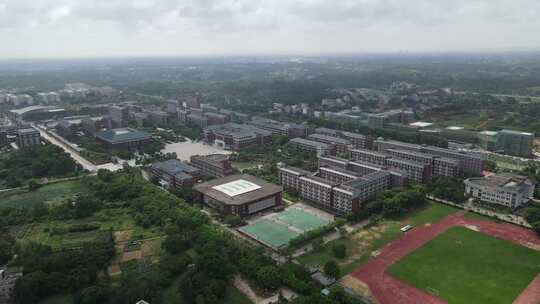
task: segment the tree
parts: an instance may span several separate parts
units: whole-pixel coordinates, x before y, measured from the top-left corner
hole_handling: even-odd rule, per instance
[[[280,285],[281,281],[281,276],[279,271],[277,267],[273,266],[267,266],[260,268],[257,272],[257,280],[259,284],[265,288],[272,290],[275,290]]]
[[[346,246],[343,244],[337,244],[332,247],[332,248],[334,256],[338,258],[342,259],[346,257]]]
[[[334,278],[338,278],[340,274],[340,270],[338,265],[335,261],[331,260],[326,263],[323,270],[325,274],[329,276]]]
[[[33,179],[28,182],[28,187],[29,191],[34,191],[41,187],[41,184],[37,181],[34,179]]]

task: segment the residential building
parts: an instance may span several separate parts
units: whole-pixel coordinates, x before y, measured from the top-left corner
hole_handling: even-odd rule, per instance
[[[288,146],[303,152],[314,153],[318,156],[327,155],[335,155],[335,146],[323,143],[302,138],[295,138],[288,141]]]
[[[118,129],[114,129],[96,132],[95,137],[97,141],[105,145],[109,148],[126,148],[130,149],[134,148],[136,149],[151,142],[151,137],[148,133],[130,128],[120,128]]]
[[[535,187],[535,182],[526,177],[507,173],[503,173],[486,177],[469,178],[465,180],[465,195],[486,202],[505,206],[514,209],[527,204],[533,195]]]
[[[203,175],[207,176],[218,177],[222,177],[232,175],[235,171],[232,167],[230,162],[229,155],[223,154],[212,154],[210,155],[194,155],[190,157],[190,162],[192,166],[197,168],[201,171]]]
[[[340,133],[341,137],[348,140],[352,145],[354,149],[371,149],[373,144],[373,137],[369,135],[365,135],[356,133],[341,131]]]
[[[405,172],[408,179],[419,183],[428,183],[431,179],[432,169],[430,164],[419,163],[413,161],[405,160],[394,158],[388,158],[387,161],[387,166],[392,168],[396,168],[401,170]]]
[[[196,181],[202,177],[202,171],[199,169],[181,162],[181,161],[174,159],[155,163],[150,166],[150,173],[152,177],[158,179],[161,185],[167,188],[174,188],[179,189],[193,186],[196,182]]]
[[[214,209],[223,214],[231,214],[241,216],[249,216],[265,210],[282,206],[282,187],[267,182],[263,180],[247,174],[237,174],[223,177],[199,184],[193,187],[195,201]]]
[[[342,155],[348,153],[349,149],[351,148],[351,144],[348,140],[337,137],[321,134],[312,134],[308,136],[309,141],[310,140],[317,141],[323,143],[334,146],[335,148],[335,153],[338,155]]]
[[[390,140],[378,139],[374,143],[379,152],[383,153],[390,149],[412,151],[416,153],[422,153],[445,158],[457,160],[459,164],[458,169],[459,174],[464,175],[481,175],[483,168],[483,161],[481,157],[475,154],[462,151],[443,148],[432,146],[413,144]]]
[[[530,157],[532,153],[534,138],[534,134],[532,133],[509,130],[500,130],[497,135],[498,138],[497,143],[497,148],[503,151],[503,153],[514,156],[525,157]]]
[[[360,149],[354,149],[350,151],[351,154],[351,158],[356,161],[358,161],[375,164],[384,166],[385,165],[386,165],[387,160],[390,156],[386,154],[377,152],[376,151]]]
[[[22,129],[18,129],[17,132],[17,146],[22,149],[22,148],[26,148],[41,144],[40,132],[37,130],[33,128],[24,128]]]

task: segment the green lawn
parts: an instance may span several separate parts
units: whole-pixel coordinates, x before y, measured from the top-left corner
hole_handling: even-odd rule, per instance
[[[454,227],[390,267],[388,271],[394,276],[419,288],[437,293],[439,297],[453,304],[466,304],[470,303],[481,304],[496,304],[511,303],[540,272],[540,252],[461,227]]]
[[[327,244],[320,250],[303,255],[297,259],[303,264],[313,266],[318,265],[322,266],[327,262],[331,260],[336,260],[340,266],[341,274],[345,275],[353,271],[368,260],[372,252],[381,248],[388,243],[398,238],[404,234],[399,229],[408,223],[417,226],[429,223],[434,223],[459,210],[453,207],[438,203],[430,202],[424,207],[412,213],[406,215],[401,218],[392,220],[384,220],[374,226],[359,231],[346,237],[331,242]],[[346,246],[347,250],[347,257],[343,259],[339,260],[335,258],[332,251],[332,247],[337,244],[342,244]]]
[[[0,199],[0,208],[6,207],[29,208],[40,202],[51,203],[57,203],[78,193],[86,191],[85,186],[78,180],[73,181],[67,181],[46,185],[34,191],[28,192],[27,191],[8,194]]]

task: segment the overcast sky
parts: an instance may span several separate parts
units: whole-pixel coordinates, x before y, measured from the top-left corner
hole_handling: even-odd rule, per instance
[[[0,58],[147,56],[179,56],[184,55],[321,53],[420,52],[540,50],[540,0],[0,0]]]

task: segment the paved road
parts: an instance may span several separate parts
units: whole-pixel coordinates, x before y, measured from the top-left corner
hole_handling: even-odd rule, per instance
[[[97,167],[92,163],[83,157],[73,148],[51,135],[47,131],[36,125],[32,123],[32,127],[39,131],[42,137],[46,139],[53,144],[62,148],[65,152],[69,153],[74,160],[80,164],[85,169],[91,172],[97,172]]]

